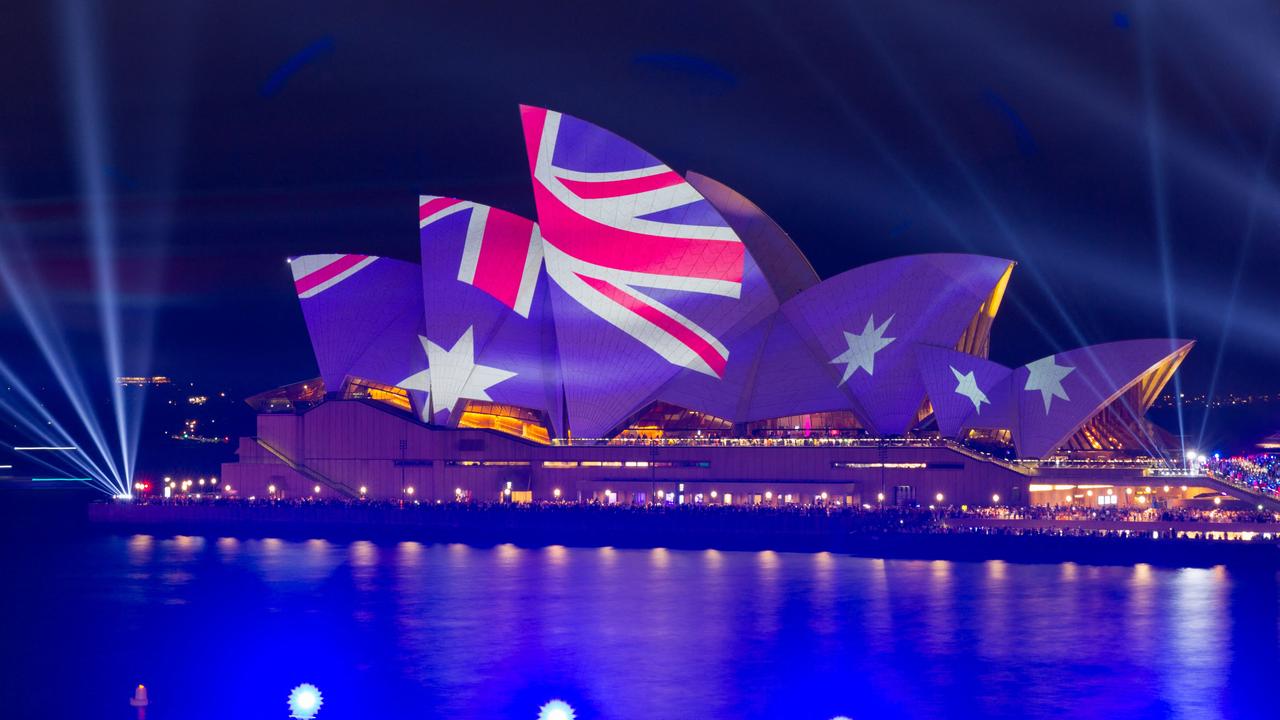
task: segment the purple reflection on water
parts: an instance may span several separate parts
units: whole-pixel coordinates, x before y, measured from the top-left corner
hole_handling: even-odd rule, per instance
[[[417,717],[533,718],[538,706],[557,696],[573,705],[581,719],[676,718],[985,717],[1256,717],[1270,700],[1277,659],[1277,579],[1274,573],[1117,567],[894,561],[815,555],[703,551],[496,547],[137,536],[75,539],[43,546],[7,547],[0,558],[4,576],[17,579],[3,618],[3,708],[18,717],[127,716],[126,698],[139,681],[151,690],[150,718],[276,717],[289,688],[310,681],[325,692],[324,718]]]

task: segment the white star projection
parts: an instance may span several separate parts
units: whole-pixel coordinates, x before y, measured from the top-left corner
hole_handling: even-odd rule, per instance
[[[473,326],[468,328],[448,351],[425,337],[421,338],[428,357],[431,403],[436,411],[451,411],[459,399],[492,401],[486,390],[516,375],[516,373],[498,368],[476,364],[474,358]]]
[[[1049,356],[1026,365],[1029,373],[1024,389],[1028,391],[1039,391],[1042,395],[1046,416],[1050,410],[1052,399],[1058,397],[1065,401],[1071,401],[1062,384],[1062,380],[1073,371],[1074,367],[1056,365],[1055,356]]]
[[[883,336],[894,317],[893,314],[879,326],[875,326],[874,313],[869,318],[861,334],[855,334],[847,331],[843,333],[848,346],[847,350],[831,360],[831,364],[846,364],[842,379],[837,385],[844,384],[859,369],[865,370],[869,376],[873,376],[875,355],[897,338]]]
[[[971,370],[967,373],[962,373],[953,366],[949,366],[958,383],[955,392],[969,399],[972,403],[976,412],[980,415],[982,403],[990,404],[989,399],[976,383],[975,372]]]
[[[421,391],[429,395],[430,389],[430,369],[427,368],[411,375],[398,383],[397,386],[405,390],[416,391]],[[421,409],[421,419],[426,422],[430,421],[429,403],[424,403]],[[427,339],[419,335],[419,339],[423,346],[424,352],[426,351]]]

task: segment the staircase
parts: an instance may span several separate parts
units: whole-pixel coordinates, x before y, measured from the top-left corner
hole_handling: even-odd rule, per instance
[[[1259,505],[1268,510],[1275,511],[1280,511],[1280,499],[1272,495],[1261,492],[1254,488],[1246,485],[1238,484],[1229,480],[1207,473],[1198,478],[1209,481],[1206,484],[1221,490],[1225,493],[1237,499]]]
[[[991,463],[1022,475],[1035,475],[1034,468],[973,450],[961,443],[950,440],[945,440],[945,446],[972,459]]]
[[[346,484],[332,479],[302,464],[296,462],[262,438],[255,438],[256,442],[263,448],[279,459],[289,467],[315,483],[335,491],[343,496],[355,499],[360,497],[359,491]]]

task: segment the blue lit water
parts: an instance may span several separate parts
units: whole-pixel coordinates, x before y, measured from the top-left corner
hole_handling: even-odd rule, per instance
[[[1151,718],[1278,717],[1280,601],[1274,572],[868,560],[830,555],[450,546],[135,536],[3,544],[0,563],[6,581],[0,652],[4,666],[0,718],[133,718],[126,701],[136,683],[147,683],[153,704],[148,719],[284,718],[286,692],[299,682],[315,682],[326,695],[320,718],[535,718],[538,705],[555,696],[569,701],[583,720],[614,718],[672,719],[761,718],[828,720],[839,713],[855,718]]]

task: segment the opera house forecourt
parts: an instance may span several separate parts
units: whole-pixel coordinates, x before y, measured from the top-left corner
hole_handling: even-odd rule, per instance
[[[1068,350],[1012,366],[989,360],[990,334],[1016,264],[1000,258],[960,254],[920,255],[883,260],[821,280],[785,232],[748,199],[707,176],[675,171],[632,143],[587,122],[549,109],[520,107],[538,222],[459,198],[419,197],[419,262],[357,254],[307,255],[289,261],[321,377],[254,396],[258,434],[239,440],[238,459],[222,467],[222,479],[240,495],[496,502],[566,501],[736,505],[1193,505],[1206,493],[1235,497],[1253,507],[1264,500],[1183,467],[1178,440],[1143,417],[1194,344],[1185,340],[1139,339]]]

